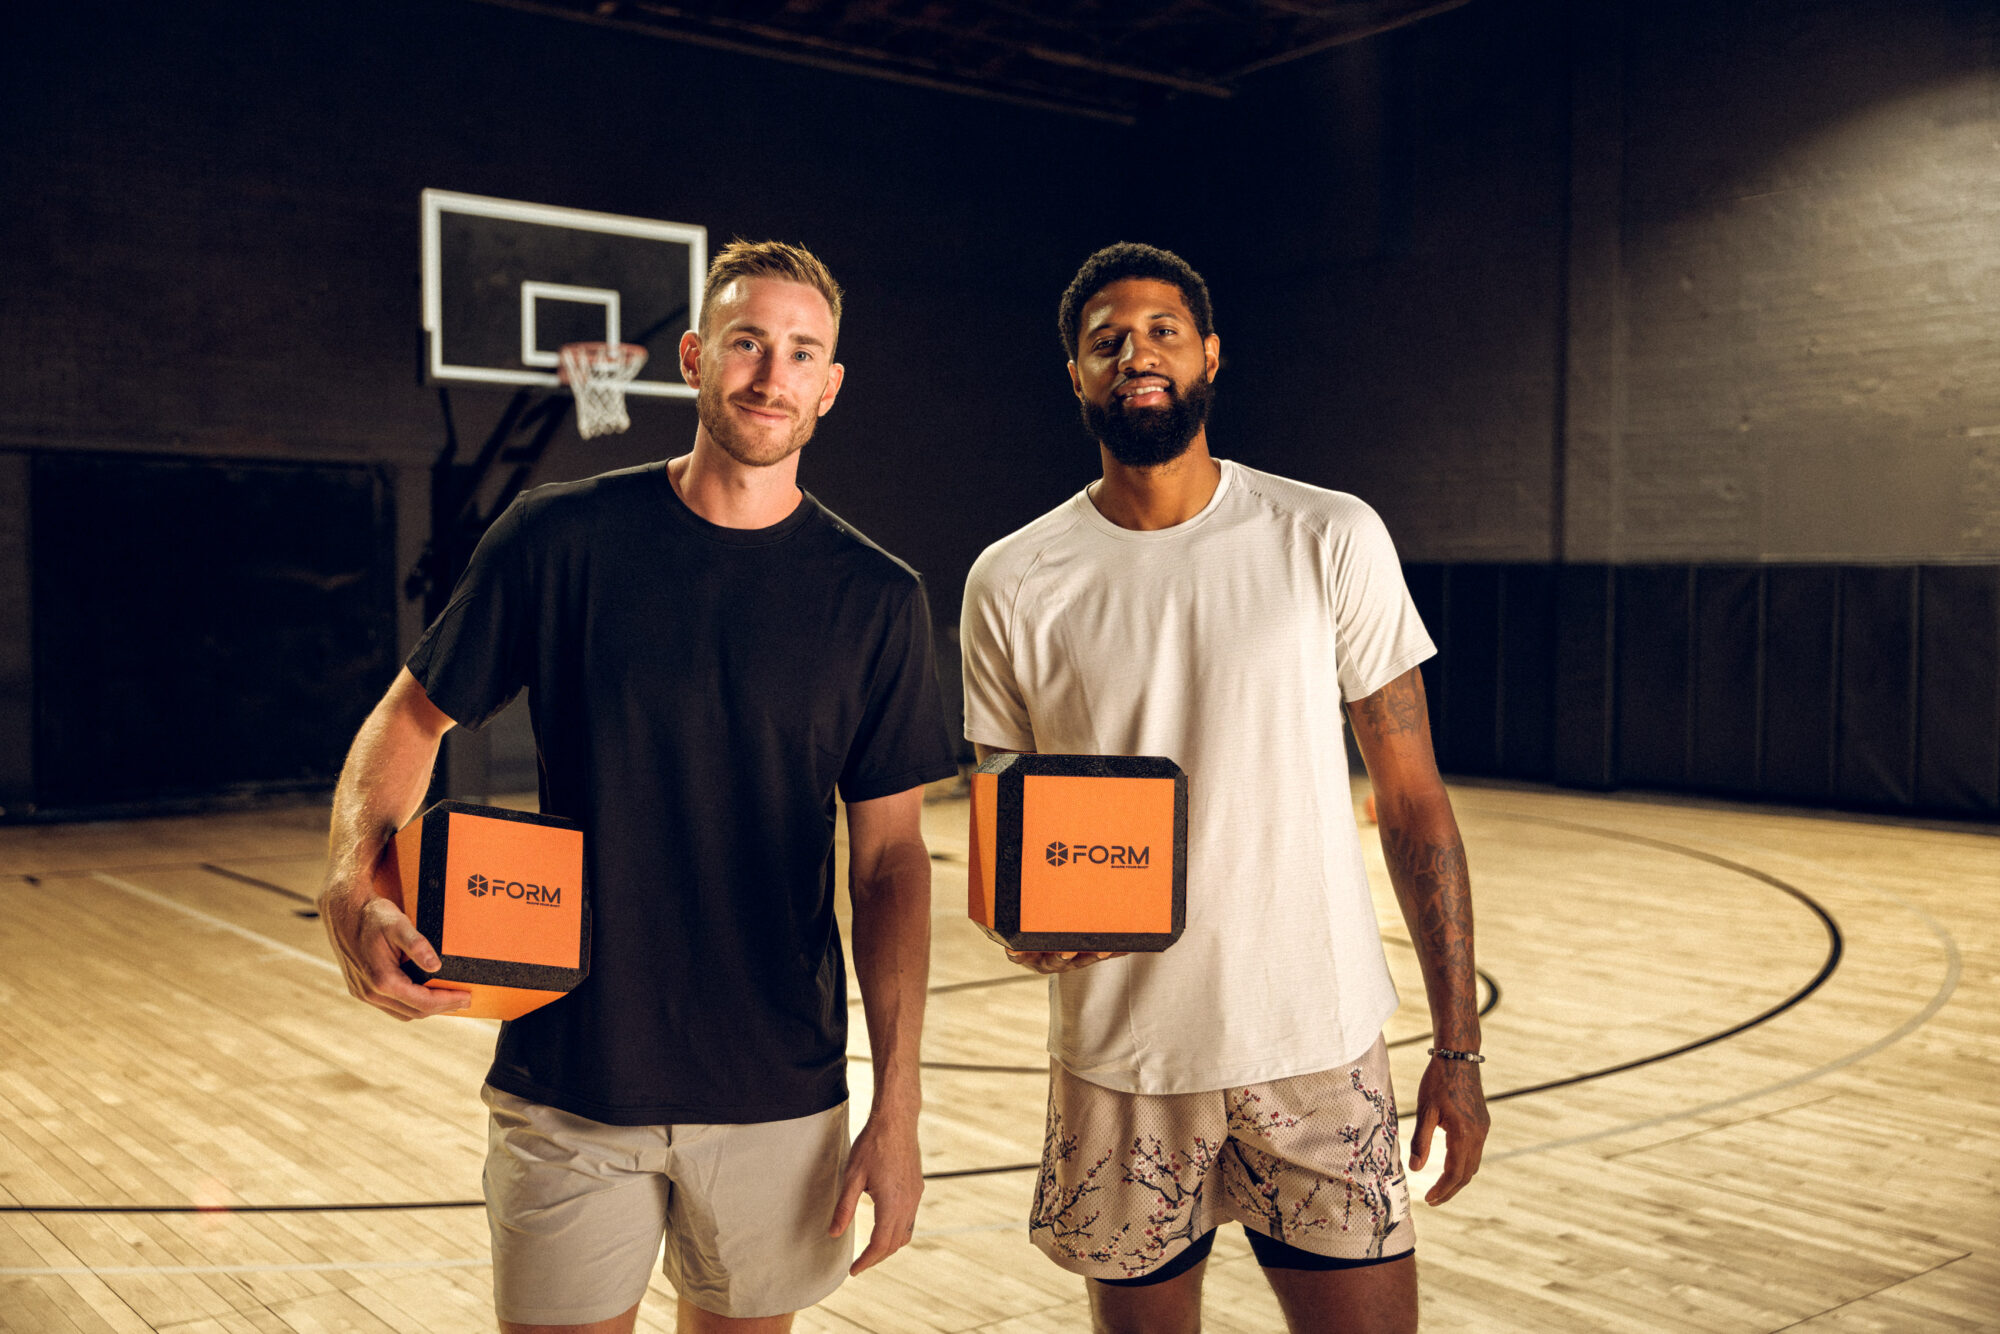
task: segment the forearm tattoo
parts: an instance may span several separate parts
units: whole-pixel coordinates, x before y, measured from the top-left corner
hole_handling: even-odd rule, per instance
[[[1465,850],[1454,830],[1446,841],[1439,841],[1428,831],[1421,831],[1386,822],[1381,825],[1382,844],[1393,883],[1403,903],[1435,1008],[1455,1024],[1471,1022],[1476,1018],[1472,907]]]

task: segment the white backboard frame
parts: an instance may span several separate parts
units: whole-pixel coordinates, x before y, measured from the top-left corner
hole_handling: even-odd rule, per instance
[[[556,372],[447,364],[443,359],[441,221],[445,213],[459,213],[534,224],[676,242],[688,246],[689,326],[698,325],[702,287],[707,267],[707,230],[704,226],[654,220],[426,188],[422,193],[422,317],[426,340],[426,369],[431,382],[559,387],[560,381]],[[616,291],[529,281],[523,283],[523,363],[556,367],[558,357],[533,346],[532,316],[537,299],[553,299],[605,305],[608,341],[618,341],[619,301]],[[697,391],[683,382],[660,380],[629,382],[626,393],[694,399]]]

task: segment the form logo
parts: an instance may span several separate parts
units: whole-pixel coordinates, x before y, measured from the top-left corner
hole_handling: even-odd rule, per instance
[[[1047,863],[1054,867],[1061,867],[1072,863],[1085,864],[1113,869],[1144,869],[1150,867],[1150,846],[1136,847],[1128,845],[1072,844],[1057,841],[1049,844],[1045,852]]]
[[[559,887],[532,884],[495,877],[491,879],[474,873],[468,877],[467,891],[472,897],[502,896],[536,906],[560,906],[562,891]]]

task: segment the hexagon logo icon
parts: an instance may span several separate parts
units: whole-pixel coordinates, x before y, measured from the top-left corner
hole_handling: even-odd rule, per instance
[[[1064,866],[1070,859],[1070,851],[1065,843],[1057,841],[1049,844],[1045,851],[1045,857],[1050,866]]]
[[[474,874],[469,876],[467,887],[470,894],[475,897],[488,895],[491,891],[488,880],[482,875]]]

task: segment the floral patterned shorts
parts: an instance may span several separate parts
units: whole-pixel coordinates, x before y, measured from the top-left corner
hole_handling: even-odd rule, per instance
[[[1032,1241],[1065,1269],[1094,1279],[1130,1279],[1152,1272],[1229,1219],[1293,1247],[1323,1256],[1364,1261],[1397,1257],[1415,1246],[1408,1193],[1398,1150],[1397,1120],[1385,1046],[1381,1039],[1353,1066],[1247,1086],[1193,1094],[1153,1095],[1122,1093],[1087,1082],[1052,1061],[1047,1133],[1030,1224]]]

